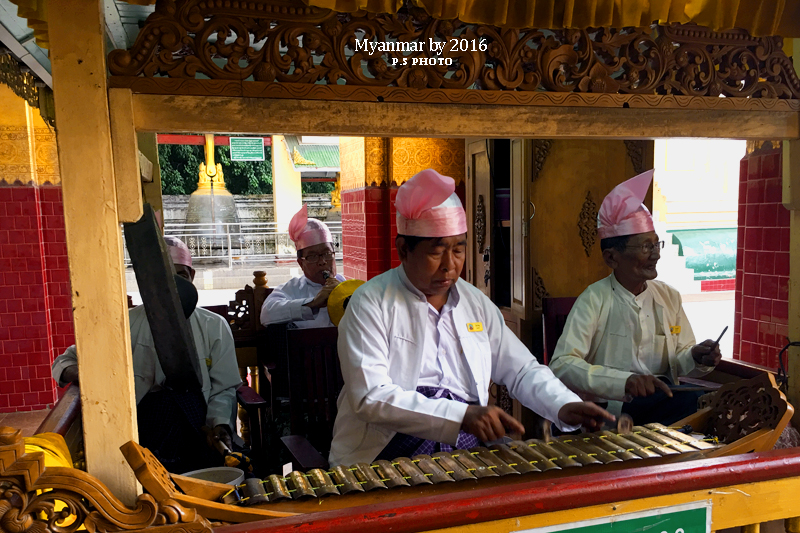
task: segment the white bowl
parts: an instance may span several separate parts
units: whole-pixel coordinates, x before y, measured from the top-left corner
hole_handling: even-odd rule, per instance
[[[213,467],[193,471],[182,474],[184,476],[206,481],[232,485],[240,485],[244,480],[244,473],[241,469],[230,467]]]

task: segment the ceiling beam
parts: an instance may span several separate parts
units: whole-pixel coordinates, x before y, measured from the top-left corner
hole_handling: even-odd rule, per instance
[[[8,31],[4,25],[0,24],[0,42],[5,46],[40,79],[49,87],[52,88],[52,74],[42,65],[38,61],[34,56],[30,54],[26,48]]]
[[[127,32],[125,30],[116,4],[114,0],[104,0],[104,8],[106,32],[112,43],[116,49],[129,49]]]

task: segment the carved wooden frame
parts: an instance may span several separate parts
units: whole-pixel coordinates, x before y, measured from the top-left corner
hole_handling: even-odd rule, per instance
[[[0,427],[0,530],[21,533],[33,532],[74,533],[82,524],[89,531],[103,532],[124,531],[134,532],[146,529],[150,533],[211,533],[211,524],[194,509],[184,507],[172,499],[158,501],[151,495],[143,494],[138,497],[135,508],[128,507],[120,501],[98,480],[85,472],[73,468],[46,467],[43,452],[27,453],[20,431],[9,427]],[[63,510],[55,510],[56,502],[63,502]],[[64,523],[72,518],[69,524]]]
[[[258,0],[245,3],[202,0],[159,0],[130,50],[115,50],[109,55],[110,87],[127,87],[138,93],[361,101],[589,107],[651,107],[664,108],[800,110],[800,81],[782,47],[781,37],[753,37],[743,30],[716,32],[693,25],[654,26],[646,28],[568,30],[514,29],[436,19],[417,8],[402,8],[398,14],[339,13],[306,5],[298,0]],[[431,39],[449,43],[439,56],[427,50]],[[364,39],[380,45],[374,50],[363,50]],[[397,51],[402,42],[407,51]]]

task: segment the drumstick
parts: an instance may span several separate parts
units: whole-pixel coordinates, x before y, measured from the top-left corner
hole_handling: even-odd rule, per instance
[[[721,339],[724,335],[728,329],[728,326],[726,326],[721,333],[718,338],[714,343],[712,346],[710,351],[713,352],[714,349],[718,346]]]

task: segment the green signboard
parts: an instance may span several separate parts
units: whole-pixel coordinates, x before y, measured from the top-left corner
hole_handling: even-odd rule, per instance
[[[639,512],[612,516],[560,525],[517,531],[516,533],[610,533],[711,533],[711,501],[701,501]]]
[[[264,148],[264,140],[260,137],[255,138],[247,137],[230,137],[230,156],[232,161],[265,161]]]

